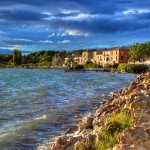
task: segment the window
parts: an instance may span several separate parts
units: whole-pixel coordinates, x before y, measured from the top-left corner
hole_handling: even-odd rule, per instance
[[[117,58],[116,56],[116,60],[117,62]]]
[[[109,61],[109,58],[107,56],[106,61]]]
[[[124,59],[122,55],[121,58],[122,61]]]
[[[117,56],[117,52],[116,50],[116,54]]]

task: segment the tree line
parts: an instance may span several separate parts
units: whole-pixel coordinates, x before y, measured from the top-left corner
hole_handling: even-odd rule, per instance
[[[71,56],[73,54],[81,54],[83,53],[81,52],[85,50],[76,50],[71,52],[61,51],[47,50],[49,51],[44,50],[31,53],[26,55],[22,55],[21,51],[16,49],[14,49],[12,55],[7,55],[1,54],[0,57],[0,66],[7,67],[14,67],[18,66],[35,67],[39,68],[45,66],[45,67],[54,66],[62,66],[64,63],[65,58]]]
[[[31,53],[26,55],[22,55],[21,51],[16,49],[15,48],[12,55],[7,55],[1,54],[0,57],[0,66],[8,67],[19,66],[23,65],[24,66],[31,66],[37,67],[46,66],[62,66],[64,63],[65,57],[68,57],[74,54],[78,56],[82,54],[83,51],[86,51],[83,49],[76,50],[69,52],[64,51],[60,51],[48,50],[49,51],[44,50],[36,52]],[[131,45],[130,48],[129,52],[130,56],[130,61],[138,61],[142,58],[146,58],[150,57],[150,42],[147,42],[143,43],[136,43]],[[88,49],[91,50],[96,50],[94,49]],[[71,61],[73,61],[72,59]]]

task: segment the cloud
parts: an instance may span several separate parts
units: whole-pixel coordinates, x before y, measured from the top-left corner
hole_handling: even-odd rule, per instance
[[[48,43],[46,44],[52,43],[54,42],[50,40],[46,40],[42,41],[38,41],[42,43]]]
[[[53,34],[48,35],[48,38],[55,36],[55,33],[51,33]]]
[[[45,14],[44,14],[37,12],[29,10],[10,10],[12,11],[5,10],[1,10],[0,13],[0,17],[2,21],[0,22],[7,21],[16,21],[14,22],[18,21],[16,22],[20,21],[18,22],[23,21],[23,22],[30,21],[40,21],[44,18],[48,16]]]
[[[92,1],[90,0],[64,0],[66,1],[58,0],[53,1],[47,0],[35,0],[1,0],[0,5],[0,44],[2,47],[8,45],[22,45],[22,48],[26,48],[30,49],[30,47],[39,48],[45,48],[51,45],[51,49],[56,49],[60,48],[60,44],[62,44],[61,48],[72,49],[76,49],[84,47],[94,47],[94,45],[108,45],[123,44],[125,40],[130,39],[131,43],[140,36],[139,40],[141,41],[150,39],[150,35],[146,34],[150,32],[149,22],[150,23],[150,0],[108,0],[103,1],[97,0]],[[117,37],[122,35],[123,39]],[[142,34],[142,37],[139,35]]]
[[[69,40],[65,40],[61,41],[58,41],[58,43],[66,44],[72,42]]]
[[[89,34],[88,33],[84,33],[78,30],[72,29],[73,30],[70,29],[65,31],[67,32],[66,33],[71,36],[88,36]]]

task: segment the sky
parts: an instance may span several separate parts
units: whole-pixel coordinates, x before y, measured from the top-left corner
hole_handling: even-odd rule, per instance
[[[117,46],[127,46],[134,43],[139,42],[144,42],[149,41],[150,37],[150,0],[0,0],[0,50],[8,49],[13,50],[15,47],[25,53],[42,50],[64,50],[69,51],[78,49],[97,48],[105,48]]]

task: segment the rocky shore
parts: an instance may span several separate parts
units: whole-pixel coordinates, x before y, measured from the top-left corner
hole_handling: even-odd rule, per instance
[[[48,150],[102,150],[106,149],[113,150],[150,150],[150,72],[140,74],[133,83],[127,88],[121,90],[120,92],[112,94],[112,98],[108,100],[96,109],[96,113],[92,116],[88,116],[76,125],[70,127],[66,133],[66,135],[56,138],[55,142],[49,145],[47,148],[41,147],[41,149]],[[124,117],[127,120],[123,120]],[[118,120],[121,118],[121,121]]]

